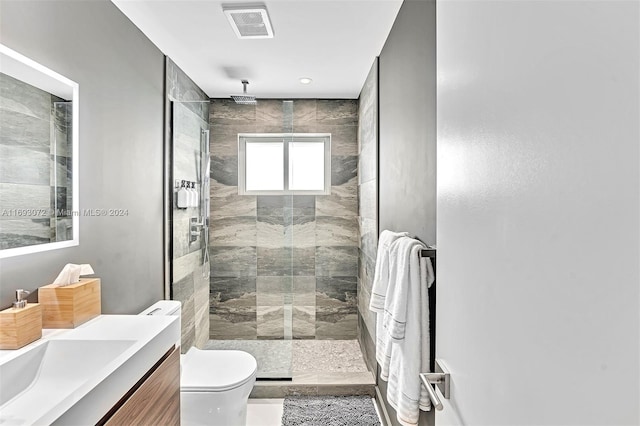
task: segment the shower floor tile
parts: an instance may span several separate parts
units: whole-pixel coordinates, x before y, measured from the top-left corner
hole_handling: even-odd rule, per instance
[[[203,349],[213,349],[242,350],[252,354],[258,362],[258,378],[279,378],[298,373],[355,373],[368,371],[357,340],[210,340]]]
[[[373,396],[375,392],[375,378],[367,368],[357,340],[210,340],[204,349],[229,349],[242,350],[253,354],[258,363],[257,382],[252,391],[251,398],[282,398],[292,395],[366,395]],[[261,379],[281,379],[279,380],[259,380]]]
[[[300,340],[293,342],[292,368],[294,373],[341,373],[346,372],[351,373],[368,372],[359,344],[357,340]]]

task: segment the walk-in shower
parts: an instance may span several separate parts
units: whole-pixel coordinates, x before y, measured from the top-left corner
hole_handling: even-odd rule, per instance
[[[368,367],[373,365],[375,319],[367,309],[377,242],[376,165],[377,145],[375,84],[367,83],[360,100],[330,99],[260,99],[251,104],[239,104],[230,98],[212,100],[167,58],[167,97],[166,178],[167,296],[182,303],[182,349],[241,349],[254,355],[258,362],[258,379],[252,397],[280,397],[293,394],[374,394],[375,379]],[[191,181],[201,195],[195,206],[180,207],[176,201],[176,181]]]
[[[229,99],[212,99],[210,123],[211,139],[211,196],[210,249],[211,263],[210,294],[210,340],[206,347],[243,349],[255,355],[259,365],[258,377],[274,379],[291,378],[296,361],[294,355],[313,353],[320,347],[318,341],[346,341],[337,352],[354,351],[354,358],[362,360],[357,343],[357,283],[358,269],[357,126],[357,100],[260,100],[254,105],[240,105]],[[296,134],[331,135],[327,153],[326,191],[290,191],[288,180],[294,169]],[[269,169],[260,173],[281,173],[284,180],[283,191],[258,191],[256,196],[240,187],[245,180],[238,165],[246,159],[238,157],[247,153],[238,149],[239,135],[277,135],[262,155],[284,155],[284,161],[267,161]]]

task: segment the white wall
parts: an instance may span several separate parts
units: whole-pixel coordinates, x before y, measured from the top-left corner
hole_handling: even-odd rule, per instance
[[[438,243],[437,354],[451,370],[453,380],[452,397],[436,417],[437,424],[456,423],[479,425],[640,424],[639,225],[640,10],[638,2],[590,1],[440,1],[437,7],[438,97]]]
[[[77,1],[14,1],[0,0],[0,42],[11,48],[78,83],[80,94],[79,148],[80,209],[126,209],[129,215],[113,217],[80,216],[80,246],[8,258],[0,260],[0,308],[11,306],[16,287],[34,291],[39,287],[51,283],[66,263],[90,263],[102,281],[102,313],[136,313],[163,297],[163,150],[164,56],[109,0]]]

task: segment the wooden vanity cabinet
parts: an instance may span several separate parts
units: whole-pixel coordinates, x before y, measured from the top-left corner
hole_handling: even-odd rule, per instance
[[[151,425],[165,426],[180,425],[180,349],[175,347],[169,351],[154,366],[101,420],[98,425],[116,426]]]

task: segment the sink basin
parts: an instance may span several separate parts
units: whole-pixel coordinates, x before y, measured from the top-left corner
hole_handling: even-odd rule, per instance
[[[32,398],[33,402],[39,400],[39,396],[47,397],[54,393],[58,394],[66,388],[74,389],[101,368],[123,352],[135,342],[131,340],[95,340],[91,341],[73,340],[54,340],[45,342],[20,356],[0,365],[0,376],[4,385],[0,388],[0,407],[17,396],[21,398]]]
[[[51,340],[45,341],[19,356],[0,365],[0,376],[2,383],[0,390],[0,424],[20,423],[20,418],[29,413],[34,404],[42,406],[55,399],[52,397],[61,398],[71,394],[112,361],[134,344],[135,340]]]
[[[46,330],[42,339],[17,350],[0,350],[0,426],[35,425],[85,425],[98,423],[166,353],[174,348],[180,338],[180,322],[177,316],[101,315],[74,329]]]

